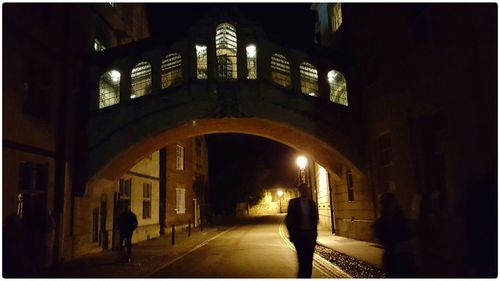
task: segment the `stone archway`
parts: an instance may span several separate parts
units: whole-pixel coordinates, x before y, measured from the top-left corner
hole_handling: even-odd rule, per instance
[[[225,118],[221,119],[208,119],[194,120],[190,123],[184,124],[172,129],[167,130],[156,135],[156,136],[145,139],[133,145],[115,157],[101,169],[87,182],[87,186],[92,186],[94,182],[103,179],[114,181],[129,168],[139,161],[144,155],[160,149],[170,143],[199,135],[218,133],[236,133],[249,134],[258,136],[276,141],[291,147],[303,153],[323,166],[332,173],[338,173],[342,167],[349,167],[355,176],[361,178],[365,177],[364,173],[351,161],[334,148],[325,143],[319,139],[290,126],[263,119],[255,118]]]

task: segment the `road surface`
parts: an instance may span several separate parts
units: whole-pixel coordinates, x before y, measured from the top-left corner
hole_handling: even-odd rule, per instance
[[[286,237],[286,229],[283,224],[284,214],[274,216],[254,217],[246,220],[242,223],[223,232],[212,239],[199,245],[186,254],[170,262],[151,276],[157,278],[165,277],[170,278],[285,278],[296,277],[298,267],[295,249]],[[334,266],[315,255],[312,278],[323,278],[346,277]]]

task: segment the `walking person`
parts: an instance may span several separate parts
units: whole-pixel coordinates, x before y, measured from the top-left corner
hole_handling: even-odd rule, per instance
[[[310,197],[310,191],[307,184],[304,183],[299,185],[300,197],[289,200],[288,212],[286,219],[286,224],[290,238],[296,249],[298,258],[299,268],[297,278],[311,278],[312,272],[312,262],[317,236],[318,212],[315,202]]]
[[[380,243],[384,248],[383,259],[383,267],[387,278],[404,278],[417,277],[417,273],[415,259],[415,251],[413,243],[413,237],[409,223],[394,194],[389,193],[382,193],[379,197],[380,211],[380,215],[375,224],[375,231]]]
[[[137,227],[138,223],[136,215],[131,211],[131,207],[129,205],[126,211],[120,214],[118,221],[118,226],[120,233],[120,250],[122,250],[124,240],[126,240],[126,247],[127,261],[130,262],[131,260],[131,251],[132,246],[131,244],[133,232]]]

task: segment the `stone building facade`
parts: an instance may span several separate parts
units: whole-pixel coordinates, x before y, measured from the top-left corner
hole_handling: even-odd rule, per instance
[[[54,249],[54,253],[43,253],[49,257],[44,264],[39,263],[37,267],[44,267],[63,259],[71,259],[73,250],[72,182],[74,151],[74,141],[77,134],[74,124],[81,114],[79,106],[75,106],[85,82],[81,74],[87,56],[96,50],[96,40],[100,41],[104,47],[110,48],[149,36],[148,27],[143,6],[139,4],[50,4],[10,3],[3,6],[4,23],[3,28],[4,43],[3,80],[3,195],[2,208],[4,225],[6,216],[21,213],[25,215],[48,213],[55,220],[55,225],[52,229],[55,238],[48,249]],[[49,241],[38,241],[35,243],[49,243]]]
[[[204,137],[200,136],[179,141],[152,153],[148,153],[115,180],[111,180],[104,178],[95,179],[88,187],[88,191],[84,196],[75,197],[74,228],[73,242],[74,248],[73,256],[77,257],[89,253],[119,248],[119,232],[116,223],[119,216],[129,205],[138,218],[138,227],[134,232],[132,243],[154,238],[171,231],[173,225],[178,229],[183,229],[189,225],[196,227],[200,225],[202,209],[204,207],[208,177],[208,156]]]
[[[376,196],[383,192],[391,192],[396,195],[407,216],[414,222],[416,231],[422,244],[423,274],[427,276],[460,276],[464,274],[492,275],[491,259],[497,255],[487,246],[497,240],[496,228],[497,196],[497,82],[496,29],[497,7],[493,4],[476,5],[390,4],[320,3],[310,7],[317,12],[317,43],[329,49],[332,55],[343,58],[345,74],[349,77],[351,93],[355,92],[362,110],[360,112],[367,166],[374,197],[368,199],[377,204]],[[481,267],[472,270],[474,263],[482,263]],[[476,220],[485,222],[480,228]],[[489,206],[490,212],[482,207]]]

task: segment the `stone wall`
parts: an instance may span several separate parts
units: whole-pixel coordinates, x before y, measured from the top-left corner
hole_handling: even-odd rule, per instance
[[[273,214],[279,214],[280,210],[279,209],[279,202],[268,202],[270,203],[265,203],[254,205],[250,207],[250,216],[268,215]]]

